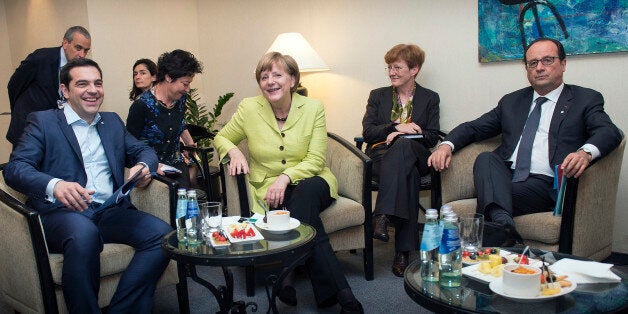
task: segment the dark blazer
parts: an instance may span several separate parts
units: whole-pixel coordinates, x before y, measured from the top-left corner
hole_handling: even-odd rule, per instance
[[[550,167],[562,163],[567,155],[579,149],[583,144],[588,143],[595,145],[600,151],[602,156],[608,155],[619,144],[622,138],[622,134],[604,111],[604,99],[600,93],[591,89],[566,84],[556,104],[550,125],[548,143]],[[456,151],[471,143],[481,141],[502,134],[502,143],[494,150],[504,161],[511,157],[522,133],[532,103],[533,91],[532,87],[527,87],[504,96],[499,102],[497,107],[475,120],[463,123],[452,130],[444,140],[453,142]]]
[[[68,125],[63,110],[55,109],[33,113],[29,116],[22,140],[15,148],[11,154],[9,162],[4,169],[4,178],[8,185],[29,197],[27,204],[42,214],[59,207],[65,206],[61,202],[51,203],[45,201],[46,186],[51,179],[56,178],[71,182],[77,182],[85,187],[87,178],[79,145],[71,126]],[[124,168],[132,166],[141,161],[147,164],[151,172],[156,171],[158,162],[154,150],[128,133],[122,121],[116,113],[106,112],[101,112],[102,119],[97,125],[97,130],[100,136],[112,174],[114,192],[124,181]]]
[[[39,48],[26,57],[11,77],[7,86],[11,112],[11,119],[9,128],[6,136],[9,141],[15,145],[22,134],[25,124],[27,115],[32,112],[57,108],[57,101],[60,97],[58,92],[59,86],[59,77],[60,51],[61,47]]]
[[[369,96],[365,115],[362,122],[363,126],[363,133],[364,141],[369,144],[369,148],[373,144],[384,141],[390,133],[395,132],[395,123],[390,122],[390,117],[393,105],[392,98],[392,86],[372,90]],[[426,147],[432,147],[438,142],[439,118],[439,95],[435,92],[425,88],[415,83],[416,88],[413,100],[412,121],[422,128],[424,137],[424,143]]]

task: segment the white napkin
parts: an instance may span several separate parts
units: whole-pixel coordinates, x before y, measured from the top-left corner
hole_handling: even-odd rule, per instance
[[[620,282],[621,278],[615,274],[609,269],[614,265],[612,264],[603,263],[591,261],[583,261],[565,258],[556,262],[549,267],[552,271],[560,275],[568,275],[567,279],[578,284],[587,283],[599,283]]]

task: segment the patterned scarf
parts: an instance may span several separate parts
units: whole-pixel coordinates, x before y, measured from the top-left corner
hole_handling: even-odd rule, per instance
[[[402,102],[397,92],[395,87],[393,87],[393,93],[392,97],[393,103],[391,114],[391,122],[397,122],[401,124],[410,122],[412,113],[413,106],[412,102],[416,87],[416,85],[413,85],[413,89],[408,99],[407,103],[403,106]]]

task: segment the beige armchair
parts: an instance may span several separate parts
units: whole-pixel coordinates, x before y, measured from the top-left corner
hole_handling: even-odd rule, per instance
[[[24,204],[26,197],[6,185],[0,168],[0,239],[0,270],[0,290],[5,303],[17,312],[24,313],[67,313],[61,285],[61,275],[63,263],[63,255],[49,253],[47,248],[39,214]],[[134,189],[131,194],[132,203],[138,208],[158,217],[172,225],[178,184],[171,180],[159,177],[145,189]],[[134,254],[133,248],[123,244],[105,244],[101,256],[101,275],[99,295],[99,304],[101,308],[108,305],[115,291],[120,278]],[[187,295],[179,288],[176,263],[171,262],[158,283],[158,287],[176,283],[180,306],[187,303]]]
[[[563,252],[600,261],[611,254],[612,231],[619,177],[625,144],[625,137],[618,148],[605,157],[592,164],[578,179],[569,179],[567,183],[562,216],[555,216],[550,212],[525,215],[514,218],[517,229],[526,244],[534,248]],[[493,151],[499,144],[502,138],[497,137],[469,145],[454,154],[449,169],[441,174],[442,204],[451,204],[456,214],[474,213],[476,209],[476,193],[473,180],[473,164],[478,154],[485,151]]]
[[[327,165],[338,180],[339,192],[340,197],[320,215],[330,240],[331,245],[335,251],[363,249],[363,256],[365,279],[373,280],[372,216],[371,207],[371,193],[369,188],[371,173],[371,160],[362,152],[346,140],[332,133],[328,133],[328,143],[326,160]],[[223,175],[227,207],[231,215],[249,216],[249,205],[253,202],[252,193],[248,193],[248,175],[235,176]],[[238,147],[248,158],[248,153],[246,141],[242,141]],[[247,281],[247,289],[251,295],[251,283]],[[225,174],[225,168],[221,173]],[[227,165],[222,165],[224,169]]]

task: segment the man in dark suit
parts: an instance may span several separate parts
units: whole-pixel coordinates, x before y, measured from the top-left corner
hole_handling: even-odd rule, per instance
[[[57,108],[57,101],[62,98],[59,82],[59,71],[68,61],[77,58],[84,58],[90,49],[91,41],[89,32],[81,26],[73,26],[67,30],[63,38],[61,47],[42,48],[34,51],[23,60],[10,79],[7,87],[11,112],[11,119],[6,138],[15,146],[23,132],[27,115],[32,112]]]
[[[167,266],[168,260],[161,252],[161,238],[171,230],[170,226],[158,218],[137,210],[125,197],[120,203],[99,211],[94,211],[103,203],[124,183],[124,167],[130,167],[130,175],[140,170],[142,178],[137,187],[146,186],[150,181],[149,171],[157,170],[158,160],[154,150],[128,133],[118,114],[98,111],[103,100],[102,73],[97,63],[91,60],[79,58],[68,62],[61,70],[60,78],[63,94],[67,101],[63,108],[36,112],[29,115],[23,137],[14,149],[4,170],[4,177],[8,185],[29,197],[26,203],[40,213],[49,251],[63,254],[62,286],[66,305],[71,313],[99,313],[98,296],[100,273],[100,254],[104,243],[122,243],[132,246],[136,253],[123,275],[109,306],[109,313],[150,313],[156,283]]]
[[[475,120],[464,123],[453,129],[428,159],[428,165],[441,172],[449,167],[452,153],[473,142],[480,141],[502,134],[502,143],[494,151],[480,154],[474,163],[474,180],[478,198],[477,212],[484,214],[486,219],[504,227],[506,240],[521,240],[514,227],[513,216],[552,210],[555,205],[557,191],[553,189],[554,166],[559,165],[567,177],[579,177],[592,161],[606,155],[619,145],[622,135],[604,110],[604,100],[600,93],[591,89],[563,83],[563,74],[566,68],[566,59],[563,45],[555,39],[540,38],[529,44],[524,53],[524,63],[531,86],[505,95],[494,109]]]

